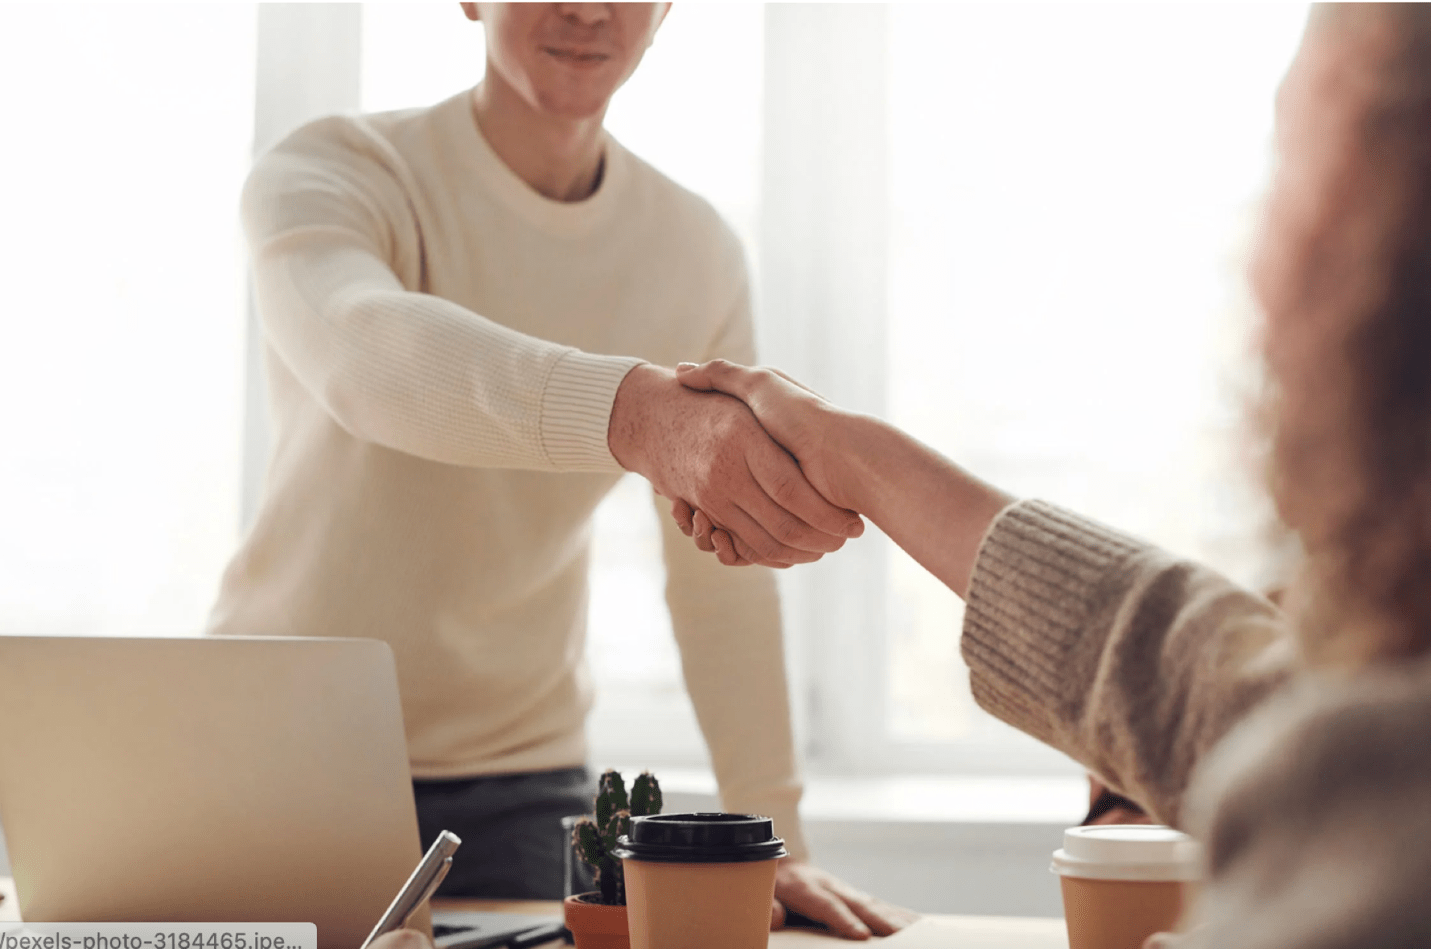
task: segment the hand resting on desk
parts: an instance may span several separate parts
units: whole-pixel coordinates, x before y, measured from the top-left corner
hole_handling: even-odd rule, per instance
[[[827,926],[831,933],[845,939],[865,940],[872,935],[885,936],[893,934],[919,918],[916,913],[886,902],[856,889],[828,872],[807,863],[788,859],[781,861],[777,871],[774,903],[772,909],[772,930],[782,929],[785,924],[788,910]]]

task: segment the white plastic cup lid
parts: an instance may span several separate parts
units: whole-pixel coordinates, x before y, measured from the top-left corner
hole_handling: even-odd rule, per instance
[[[1054,874],[1079,878],[1138,881],[1196,881],[1199,877],[1201,855],[1198,843],[1187,835],[1166,826],[1129,824],[1073,827],[1065,831],[1063,848],[1054,852],[1051,869]]]

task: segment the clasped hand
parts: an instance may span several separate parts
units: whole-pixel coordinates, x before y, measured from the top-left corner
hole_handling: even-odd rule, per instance
[[[816,393],[775,369],[743,367],[718,358],[699,366],[683,362],[677,369],[677,379],[687,388],[698,392],[719,393],[741,400],[765,432],[794,459],[808,484],[843,513],[853,513],[856,503],[835,465],[842,454],[827,443],[833,429],[822,416],[845,414]],[[739,566],[754,562],[747,554],[748,546],[730,524],[689,496],[676,495],[671,512],[682,532],[693,538],[700,549],[715,553],[724,565]]]
[[[778,445],[745,403],[710,386],[710,392],[683,385],[672,371],[649,365],[640,365],[627,375],[615,397],[608,436],[611,451],[621,465],[646,477],[658,492],[682,509],[701,512],[702,521],[721,533],[721,542],[729,552],[720,558],[727,564],[758,564],[780,568],[814,561],[864,532],[861,517],[828,501],[786,449]]]

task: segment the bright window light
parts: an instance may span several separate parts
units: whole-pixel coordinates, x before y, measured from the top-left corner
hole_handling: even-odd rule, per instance
[[[0,5],[0,100],[11,136],[0,162],[7,185],[0,248],[0,279],[6,288],[0,370],[0,634],[198,634],[238,533],[245,275],[236,206],[249,163],[253,121],[255,15],[252,5]]]
[[[889,404],[892,419],[961,463],[1018,494],[1046,498],[1217,566],[1244,584],[1271,582],[1259,532],[1265,521],[1245,440],[1244,404],[1251,391],[1252,307],[1243,280],[1247,251],[1271,164],[1273,95],[1301,36],[1305,5],[896,5],[892,10]],[[888,683],[891,732],[907,740],[950,740],[1003,728],[972,706],[956,646],[962,603],[897,550],[891,560]]]

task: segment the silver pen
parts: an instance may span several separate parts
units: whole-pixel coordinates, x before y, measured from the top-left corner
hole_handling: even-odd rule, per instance
[[[435,891],[451,867],[453,854],[461,843],[460,838],[445,829],[439,835],[360,948],[368,949],[372,942],[384,934],[403,928],[409,918]]]

